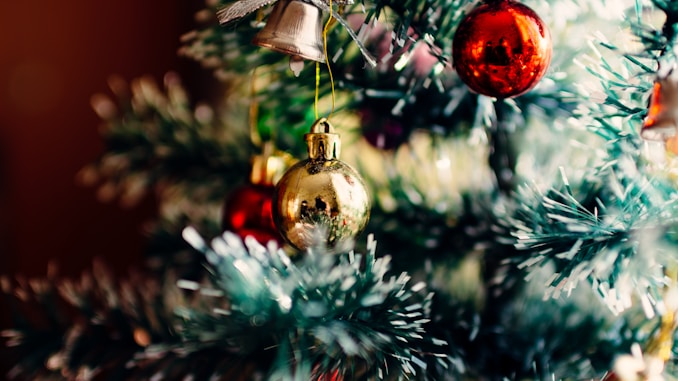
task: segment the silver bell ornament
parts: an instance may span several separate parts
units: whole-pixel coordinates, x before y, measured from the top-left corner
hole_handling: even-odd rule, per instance
[[[292,61],[304,59],[323,62],[325,58],[323,47],[322,28],[322,11],[314,5],[298,0],[278,0],[269,16],[265,26],[253,39],[253,44],[280,52],[291,56]]]
[[[370,199],[365,183],[359,174],[349,165],[339,159],[340,147],[340,139],[329,122],[323,118],[315,122],[305,137],[308,147],[308,158],[297,163],[287,170],[276,186],[273,198],[273,216],[274,222],[283,238],[291,245],[301,251],[317,245],[325,246],[331,253],[350,249],[355,237],[364,230],[369,219],[370,211]]]

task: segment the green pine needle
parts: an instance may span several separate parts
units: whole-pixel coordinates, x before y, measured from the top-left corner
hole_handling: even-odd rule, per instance
[[[176,74],[168,73],[164,80],[164,87],[160,88],[153,78],[143,77],[133,80],[129,85],[120,78],[111,78],[110,83],[113,95],[97,94],[92,99],[92,106],[102,119],[101,131],[107,150],[98,161],[83,169],[78,178],[87,185],[99,185],[99,198],[107,202],[118,196],[124,206],[131,207],[151,191],[168,192],[167,185],[171,183],[174,189],[183,188],[198,202],[207,203],[221,200],[226,190],[243,181],[243,173],[247,173],[247,152],[251,148],[246,144],[238,144],[245,138],[246,126],[233,128],[229,122],[224,123],[219,117],[219,110],[204,103],[192,105],[185,90]]]
[[[551,189],[545,192],[533,187],[522,187],[518,192],[518,203],[513,214],[505,223],[511,226],[516,249],[526,251],[525,257],[519,261],[518,268],[529,268],[552,261],[557,264],[557,271],[547,283],[547,297],[558,298],[563,292],[567,294],[581,281],[587,279],[600,288],[601,295],[615,312],[621,310],[614,292],[606,289],[629,289],[629,284],[617,284],[618,280],[631,269],[642,267],[647,271],[635,271],[631,282],[642,285],[636,289],[644,294],[649,280],[656,276],[659,267],[652,268],[653,264],[663,262],[668,254],[660,246],[644,247],[639,244],[650,237],[666,241],[678,225],[678,208],[675,201],[678,195],[661,182],[641,177],[620,179],[612,169],[600,173],[601,181],[583,188],[575,195],[564,177],[562,189]],[[648,258],[655,258],[651,263],[641,264]],[[654,293],[663,285],[655,285]]]
[[[329,367],[326,372],[337,370],[352,379],[367,377],[382,379],[425,373],[429,360],[447,366],[447,356],[442,353],[444,341],[427,337],[425,327],[429,320],[431,294],[425,295],[423,282],[408,286],[410,277],[404,273],[399,276],[389,276],[389,257],[375,258],[376,241],[368,240],[368,253],[364,256],[351,252],[338,256],[325,253],[322,247],[310,249],[298,263],[293,262],[286,253],[274,244],[264,247],[249,236],[244,241],[228,231],[208,245],[193,228],[186,228],[183,237],[194,247],[203,252],[213,268],[213,286],[205,286],[183,281],[180,286],[223,297],[223,303],[209,311],[183,309],[178,313],[184,320],[182,332],[185,337],[202,345],[228,345],[237,350],[268,350],[275,353],[271,377],[275,379],[282,374],[299,379],[308,379],[308,370]],[[422,348],[433,345],[439,352],[423,353]]]

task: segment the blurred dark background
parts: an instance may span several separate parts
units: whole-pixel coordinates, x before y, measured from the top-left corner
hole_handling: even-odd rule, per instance
[[[210,73],[203,73],[198,64],[176,55],[180,35],[194,28],[193,13],[203,6],[203,2],[171,2],[156,0],[122,0],[111,2],[72,0],[61,2],[39,0],[27,2],[0,2],[0,144],[2,241],[1,273],[8,274],[19,272],[32,276],[44,275],[48,259],[57,259],[63,274],[76,274],[89,265],[93,256],[102,257],[116,268],[124,268],[130,260],[137,259],[144,242],[139,233],[141,223],[155,214],[152,199],[139,208],[125,211],[115,203],[103,204],[96,200],[95,189],[76,185],[74,174],[104,151],[104,147],[97,130],[101,122],[90,107],[90,97],[97,92],[110,93],[106,81],[115,73],[128,81],[148,73],[161,82],[163,74],[171,70],[178,71],[195,99],[200,99],[200,90]]]
[[[55,260],[64,276],[76,276],[90,266],[94,257],[101,258],[120,274],[141,263],[145,242],[141,230],[143,223],[155,216],[155,203],[150,198],[134,209],[126,210],[114,203],[104,204],[96,200],[95,189],[78,185],[75,180],[76,173],[103,152],[104,147],[97,130],[100,122],[90,105],[90,97],[95,93],[108,92],[107,81],[113,73],[129,80],[149,73],[159,81],[170,70],[179,72],[194,101],[203,99],[200,90],[213,79],[198,64],[176,55],[180,35],[194,28],[193,14],[205,5],[202,1],[121,0],[115,1],[66,0],[0,1],[0,275],[38,277],[46,275],[47,261]],[[0,300],[0,322],[5,328],[9,321],[6,307]]]

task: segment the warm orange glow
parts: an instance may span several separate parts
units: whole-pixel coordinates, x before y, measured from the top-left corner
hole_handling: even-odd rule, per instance
[[[674,135],[673,137],[667,139],[666,142],[666,149],[670,152],[675,155],[678,155],[678,135]]]
[[[657,117],[663,110],[661,95],[661,85],[658,81],[654,83],[653,90],[651,97],[651,104],[648,110],[648,114],[644,122],[643,128],[650,128],[654,126],[657,122]]]

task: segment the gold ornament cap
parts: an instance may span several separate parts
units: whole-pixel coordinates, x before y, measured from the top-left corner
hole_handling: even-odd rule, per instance
[[[333,127],[326,118],[320,118],[312,126],[309,133],[305,134],[304,137],[307,143],[309,160],[329,160],[338,159],[340,155],[341,143],[339,134],[336,134]]]
[[[252,166],[250,176],[250,182],[255,185],[274,186],[283,175],[289,164],[289,159],[285,157],[274,154],[274,148],[272,142],[265,142],[262,153],[258,155],[254,155],[252,159]]]

